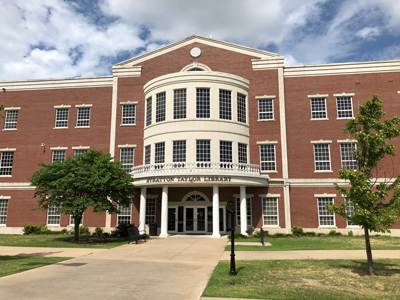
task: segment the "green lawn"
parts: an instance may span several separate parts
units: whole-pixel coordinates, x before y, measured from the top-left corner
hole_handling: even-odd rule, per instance
[[[72,248],[94,248],[107,249],[112,248],[126,244],[128,240],[127,238],[113,237],[100,238],[92,236],[80,236],[80,240],[74,243],[72,235],[53,235],[16,235],[0,234],[0,246],[8,246],[31,247],[49,247]]]
[[[376,259],[374,262],[375,276],[367,276],[367,260],[286,260],[264,261],[236,261],[237,276],[229,276],[230,261],[220,261],[215,270],[202,296],[207,297],[219,297],[265,299],[305,299],[309,300],[336,299],[400,299],[400,259]]]
[[[321,237],[299,237],[277,238],[265,238],[263,242],[268,242],[272,244],[272,246],[261,247],[259,246],[245,246],[235,245],[235,251],[284,251],[307,250],[365,250],[365,241],[364,236],[325,236]],[[376,236],[370,236],[371,246],[373,250],[400,250],[400,237]],[[236,239],[235,242],[245,241],[246,242],[260,242],[260,239],[254,239],[251,238],[247,239]],[[230,246],[227,246],[225,250],[230,252]]]
[[[14,274],[41,267],[49,265],[71,259],[72,258],[58,257],[37,257],[15,256],[0,256],[0,277],[2,277]]]

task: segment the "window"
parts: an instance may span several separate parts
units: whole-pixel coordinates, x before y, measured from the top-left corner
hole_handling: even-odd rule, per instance
[[[131,224],[131,208],[132,204],[131,204],[127,206],[118,205],[117,209],[121,212],[117,214],[117,224]]]
[[[121,168],[128,171],[129,172],[133,166],[134,164],[134,148],[121,148],[120,151],[120,159],[122,166]]]
[[[259,112],[259,120],[272,120],[274,119],[273,106],[273,99],[260,99],[258,100]]]
[[[7,110],[6,113],[4,129],[17,129],[18,113],[20,111],[16,110]]]
[[[160,122],[165,121],[166,107],[166,94],[167,93],[163,92],[156,95],[156,123]]]
[[[79,107],[77,111],[77,127],[89,127],[90,125],[90,107]]]
[[[173,118],[176,119],[185,119],[186,117],[186,89],[180,89],[178,90],[174,90]]]
[[[237,93],[237,116],[238,122],[245,123],[247,122],[247,118],[246,103],[246,96],[240,93]]]
[[[162,143],[156,143],[155,146],[155,163],[164,163],[165,161],[165,142],[160,142]]]
[[[5,152],[1,152],[0,167],[0,176],[8,176],[12,175],[12,169],[14,152],[12,151],[3,151]]]
[[[337,108],[338,118],[352,118],[353,116],[352,98],[350,97],[337,97]]]
[[[331,171],[330,158],[329,144],[314,144],[315,169],[317,171]]]
[[[68,127],[68,120],[69,112],[69,108],[56,108],[56,116],[55,127],[58,128],[64,128]]]
[[[247,226],[252,226],[252,222],[251,205],[251,198],[246,198],[246,204],[247,222]],[[240,212],[240,198],[236,198],[237,209],[236,210],[237,214],[235,215],[237,216],[236,221],[236,225],[239,226],[241,225]]]
[[[147,100],[146,98],[146,126],[148,126],[152,124],[152,99],[150,96]]]
[[[75,220],[73,216],[71,215],[70,214],[70,219],[69,224],[71,225],[75,225]],[[79,225],[83,225],[83,215],[80,221]]]
[[[265,144],[267,145],[260,145],[260,154],[261,170],[264,171],[276,171],[275,152],[275,145]]]
[[[327,208],[326,209],[326,205],[331,205],[335,202],[333,202],[333,198],[318,198],[318,206],[319,222],[319,226],[335,226],[335,222],[334,213],[329,212]]]
[[[224,141],[220,141],[220,162],[232,162],[232,142]]]
[[[263,219],[263,225],[266,226],[277,226],[279,225],[278,214],[278,199],[276,198],[262,198]]]
[[[0,199],[0,224],[1,224],[5,225],[6,223],[7,214],[8,206],[8,199]]]
[[[173,162],[186,162],[186,141],[184,140],[180,140],[182,141],[173,141]]]
[[[74,156],[79,156],[84,154],[89,150],[85,149],[75,149],[74,152]]]
[[[151,145],[147,145],[146,147],[145,145],[145,165],[147,165],[151,163]]]
[[[238,162],[240,163],[247,164],[247,144],[238,143]]]
[[[356,170],[358,169],[358,165],[357,163],[355,154],[351,152],[354,151],[356,147],[356,143],[341,143],[340,146],[341,151],[341,155],[342,167],[347,169],[349,170],[351,169]]]
[[[196,161],[199,162],[210,162],[211,160],[211,153],[210,140],[196,140]]]
[[[60,206],[53,205],[48,207],[47,216],[47,225],[60,225],[60,214],[59,209],[60,211],[61,206]]]
[[[231,120],[232,118],[231,114],[232,116],[231,97],[231,91],[223,90],[219,90],[219,118],[222,119],[227,120]]]
[[[156,198],[147,198],[146,201],[146,213],[145,224],[149,225],[150,224],[155,223],[156,219]]]
[[[122,119],[121,124],[124,125],[134,125],[135,123],[136,109],[136,105],[122,105]]]
[[[354,204],[349,198],[345,198],[346,204],[346,214],[349,216],[354,216],[355,214],[355,209]],[[347,221],[347,225],[350,226],[359,226],[354,224],[353,225],[352,221],[348,220]]]
[[[311,118],[314,119],[325,119],[327,118],[326,103],[326,99],[324,98],[311,98]]]
[[[56,161],[61,161],[61,162],[65,161],[65,159],[66,151],[64,150],[53,150],[52,161],[53,164]]]
[[[197,88],[196,91],[196,118],[210,118],[210,89],[206,88]]]

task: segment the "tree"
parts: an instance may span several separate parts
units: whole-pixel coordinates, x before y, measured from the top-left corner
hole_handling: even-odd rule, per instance
[[[61,206],[59,212],[73,216],[75,223],[75,231],[74,240],[78,241],[79,235],[79,225],[82,218],[83,214],[89,207],[93,207],[93,212],[100,213],[107,211],[111,214],[119,212],[116,205],[128,206],[132,203],[133,187],[133,178],[125,170],[121,169],[121,162],[113,162],[110,154],[104,154],[100,151],[94,150],[73,158],[70,157],[63,162],[59,161],[49,164],[39,163],[43,168],[34,173],[30,179],[31,185],[36,187],[33,198],[39,198],[38,205],[34,210],[39,209],[48,209],[49,206]]]
[[[0,111],[4,109],[4,107],[1,103],[0,106]],[[4,118],[4,115],[0,114],[0,118]]]
[[[360,106],[360,111],[357,117],[347,122],[342,132],[347,133],[357,141],[357,146],[353,153],[358,166],[357,170],[350,170],[343,168],[339,170],[339,178],[347,181],[350,187],[342,187],[335,183],[335,188],[354,205],[354,215],[349,216],[346,211],[346,202],[327,206],[329,211],[339,215],[364,229],[369,275],[373,274],[373,268],[372,255],[369,237],[369,231],[382,232],[390,232],[390,228],[398,219],[400,215],[400,174],[389,178],[385,171],[381,175],[383,159],[387,156],[392,157],[396,155],[395,146],[387,141],[400,135],[400,117],[396,116],[390,119],[379,121],[386,114],[382,111],[383,103],[375,94],[372,100],[368,100],[365,104]]]

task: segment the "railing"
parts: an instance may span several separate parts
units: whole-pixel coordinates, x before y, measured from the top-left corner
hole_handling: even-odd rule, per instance
[[[260,166],[251,164],[232,163],[220,162],[179,162],[175,163],[167,163],[144,165],[139,166],[131,168],[131,175],[137,175],[144,176],[148,175],[179,174],[202,174],[206,173],[215,174],[221,173],[242,175],[260,175]]]

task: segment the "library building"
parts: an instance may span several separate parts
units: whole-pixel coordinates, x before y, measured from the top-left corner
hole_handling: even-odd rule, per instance
[[[5,106],[0,124],[0,233],[20,234],[25,224],[45,225],[52,230],[70,229],[74,225],[71,216],[58,213],[58,207],[34,211],[38,200],[33,198],[34,188],[28,180],[39,168],[38,163],[52,163],[93,150],[109,153],[134,177],[135,193],[130,207],[119,207],[120,214],[94,213],[90,208],[84,212],[82,223],[92,230],[98,226],[109,232],[119,223],[131,223],[148,232],[150,224],[157,224],[157,235],[164,237],[176,234],[202,234],[217,238],[227,233],[228,210],[235,208],[236,231],[246,235],[249,228],[266,230],[272,233],[289,233],[293,226],[303,227],[305,231],[327,233],[333,229],[344,234],[351,230],[356,234],[363,234],[361,228],[328,211],[325,205],[347,201],[348,214],[354,213],[354,206],[334,188],[334,182],[346,187],[346,181],[338,179],[338,170],[343,167],[351,169],[358,168],[351,151],[357,146],[355,139],[341,132],[347,121],[358,115],[358,107],[377,94],[384,104],[384,110],[389,118],[400,114],[400,61],[377,61],[315,65],[285,66],[282,55],[197,35],[189,37],[114,65],[110,76],[8,81],[0,81],[0,103]],[[400,169],[400,155],[383,161],[380,174],[392,174]],[[400,236],[400,222],[392,228],[392,235]],[[400,139],[393,139],[399,150]]]

